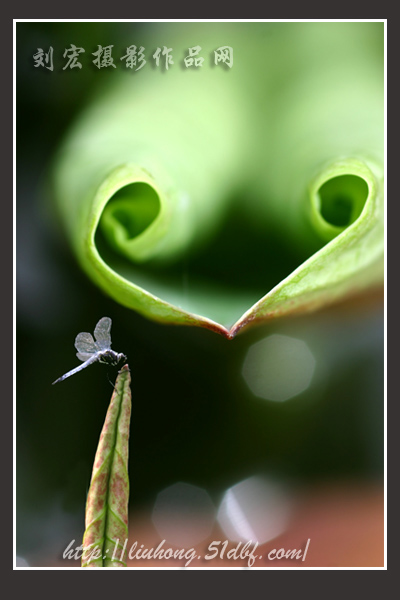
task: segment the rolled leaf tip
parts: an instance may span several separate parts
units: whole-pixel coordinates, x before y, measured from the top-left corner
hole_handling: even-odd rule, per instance
[[[98,567],[109,567],[113,568],[126,567],[127,552],[129,483],[128,473],[129,433],[131,410],[131,391],[130,386],[131,378],[128,363],[119,371],[96,452],[89,491],[86,504],[85,529],[82,546],[83,550],[81,566],[93,568]]]

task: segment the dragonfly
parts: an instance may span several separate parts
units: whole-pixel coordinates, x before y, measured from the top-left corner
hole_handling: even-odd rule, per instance
[[[123,354],[111,350],[111,337],[110,333],[112,322],[109,317],[103,317],[98,322],[94,330],[94,340],[90,333],[82,332],[77,335],[75,341],[75,347],[77,351],[77,357],[84,363],[66,373],[52,383],[60,382],[82,370],[92,364],[96,362],[104,363],[115,367],[122,360],[126,363],[127,357]]]

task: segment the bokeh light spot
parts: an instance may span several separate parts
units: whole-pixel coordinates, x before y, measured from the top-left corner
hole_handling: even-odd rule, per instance
[[[159,492],[152,513],[152,521],[158,533],[167,543],[182,548],[188,548],[205,540],[211,533],[215,520],[215,508],[207,492],[201,488],[187,483],[179,482]]]
[[[283,402],[299,394],[308,388],[314,373],[316,361],[307,344],[302,340],[279,334],[274,334],[250,346],[243,364],[242,373],[245,380],[252,393],[261,398],[277,402]]]
[[[226,536],[232,541],[255,542],[262,544],[278,536],[286,530],[291,512],[291,502],[283,487],[278,484],[260,476],[254,476],[238,483],[226,491],[218,511],[217,519]]]

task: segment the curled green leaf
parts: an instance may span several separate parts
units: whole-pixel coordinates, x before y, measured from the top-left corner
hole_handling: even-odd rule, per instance
[[[231,337],[248,325],[291,313],[310,311],[383,284],[384,138],[383,23],[324,23],[160,24],[149,31],[146,43],[150,48],[160,36],[167,35],[171,48],[191,48],[194,38],[207,57],[221,44],[233,47],[234,63],[231,69],[210,62],[195,70],[176,64],[165,73],[149,68],[135,75],[122,74],[87,107],[63,145],[54,169],[55,200],[70,242],[82,268],[101,289],[122,304],[158,322],[205,327]],[[214,256],[206,253],[201,270],[193,274],[186,266],[219,238],[237,206],[248,239],[275,236],[280,242],[266,260],[246,248],[248,262],[258,266],[257,289],[207,276],[207,269]],[[297,263],[276,282],[268,274],[287,248],[297,256]],[[234,271],[228,263],[238,259],[233,247],[223,251],[226,269]],[[240,233],[228,242],[238,247],[242,242]]]

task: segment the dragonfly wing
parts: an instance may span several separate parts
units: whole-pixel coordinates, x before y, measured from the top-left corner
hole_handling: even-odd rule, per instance
[[[94,353],[81,352],[77,352],[76,355],[78,358],[80,360],[84,362],[85,362],[95,355],[92,354]]]
[[[97,324],[94,331],[94,335],[96,340],[96,345],[98,350],[111,349],[111,337],[110,333],[112,321],[109,317],[102,317]]]
[[[75,347],[79,353],[84,354],[93,354],[97,352],[97,348],[94,341],[92,336],[90,333],[82,332],[77,335],[75,341]]]

